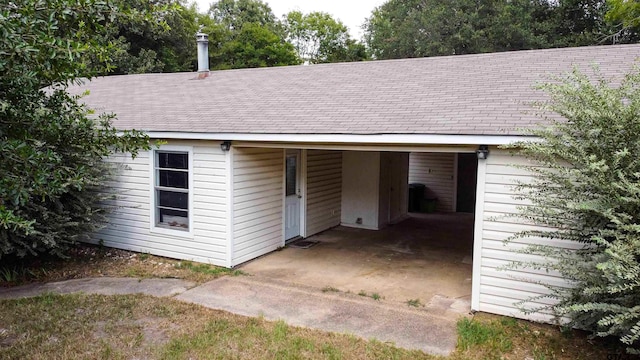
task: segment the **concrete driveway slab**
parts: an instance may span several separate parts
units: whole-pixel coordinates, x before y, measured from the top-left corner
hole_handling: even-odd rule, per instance
[[[101,278],[93,278],[77,279],[44,284],[33,284],[10,288],[0,288],[0,299],[31,297],[50,292],[59,294],[63,294],[81,292],[89,294],[116,295],[119,294],[130,294],[141,293],[160,297],[173,296],[197,285],[192,282],[179,279],[150,279],[128,278],[117,278],[103,277]]]
[[[438,355],[448,355],[454,350],[456,343],[456,320],[462,315],[455,313],[428,311],[401,307],[396,304],[392,305],[351,294],[329,292],[325,293],[317,289],[282,283],[257,277],[239,276],[241,277],[225,277],[209,282],[178,295],[176,299],[247,316],[262,316],[268,320],[282,320],[291,325],[307,327],[334,332],[347,333],[366,339],[374,338],[380,341],[393,343],[401,348],[416,349]]]
[[[305,239],[319,242],[308,249],[288,247],[238,266],[244,273],[301,285],[322,288],[329,286],[343,291],[376,293],[388,300],[403,304],[410,299],[418,299],[424,303],[429,303],[435,295],[470,301],[471,297],[473,230],[473,215],[460,213],[437,213],[433,214],[412,214],[411,218],[381,230],[354,229],[340,226]],[[470,305],[465,311],[470,311]]]

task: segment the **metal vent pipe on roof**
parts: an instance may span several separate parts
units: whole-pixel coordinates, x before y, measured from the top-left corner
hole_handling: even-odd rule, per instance
[[[208,35],[199,31],[196,35],[197,44],[198,60],[198,73],[199,77],[206,77],[209,72],[208,39]]]

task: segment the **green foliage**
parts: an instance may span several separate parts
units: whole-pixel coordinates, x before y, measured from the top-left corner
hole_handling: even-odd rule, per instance
[[[511,240],[519,238],[538,238],[559,240],[566,243],[566,248],[538,244],[529,246],[521,252],[540,256],[539,261],[515,262],[510,266],[542,269],[559,272],[572,286],[568,288],[551,284],[543,284],[551,290],[550,298],[557,301],[556,305],[527,309],[531,311],[552,309],[557,315],[570,318],[572,325],[590,330],[599,336],[615,336],[633,352],[640,348],[640,160],[640,73],[636,67],[619,83],[612,83],[596,70],[593,79],[577,70],[553,82],[540,86],[550,97],[549,102],[538,104],[552,123],[549,127],[532,130],[530,134],[539,137],[541,141],[517,143],[511,146],[514,151],[532,160],[531,165],[522,167],[536,175],[531,183],[519,183],[516,188],[521,197],[530,201],[532,206],[522,207],[519,217],[545,227],[516,234]]]
[[[299,11],[292,11],[284,17],[284,28],[286,29],[288,41],[293,44],[300,59],[311,64],[344,61],[358,61],[367,59],[366,48],[350,38],[347,27],[338,20],[333,19],[329,14],[322,12],[312,12],[308,14],[304,14]]]
[[[592,45],[604,43],[634,42],[638,40],[637,33],[618,34],[614,40],[610,39],[616,26],[606,20],[607,4],[602,0],[561,0],[557,1],[543,0],[486,1],[460,0],[447,1],[441,0],[390,0],[374,10],[365,24],[365,40],[374,57],[381,59],[480,53],[516,50]]]
[[[100,34],[113,22],[124,19],[148,21],[147,15],[93,0],[20,0],[0,5],[0,106],[0,257],[10,254],[21,256],[46,252],[61,256],[68,246],[104,224],[106,208],[99,206],[99,202],[114,195],[104,185],[111,171],[101,160],[115,151],[136,153],[138,149],[148,147],[148,138],[135,131],[126,132],[121,137],[109,123],[110,115],[93,116],[90,110],[79,104],[78,99],[67,94],[64,88],[72,81],[110,70],[110,55],[116,46]]]
[[[223,43],[219,52],[213,59],[213,63],[212,68],[216,69],[269,67],[298,64],[299,60],[295,53],[292,45],[284,41],[274,33],[266,28],[256,23],[245,23],[239,31],[235,32],[228,42]]]
[[[265,3],[259,0],[221,0],[212,4],[209,12],[208,19],[202,18],[200,20],[204,31],[209,34],[211,65],[211,69],[231,69],[279,66],[299,64],[299,60],[292,45],[285,41],[284,31],[281,24],[273,14],[270,7]]]
[[[531,1],[517,0],[512,2],[459,0],[450,1],[436,0],[411,0],[407,1],[391,0],[374,10],[365,25],[365,39],[375,58],[398,58],[490,52],[541,47],[541,40],[536,34],[531,17],[534,5]]]
[[[607,0],[608,9],[604,19],[611,25],[615,31],[609,37],[614,42],[636,42],[640,40],[640,2],[627,0]]]
[[[200,17],[194,4],[187,6],[182,5],[180,0],[162,0],[158,1],[136,0],[122,0],[130,10],[139,13],[149,14],[157,21],[145,21],[135,17],[118,20],[108,26],[104,36],[116,39],[117,51],[113,55],[113,73],[119,74],[190,71],[195,70],[194,37],[198,29],[198,21]]]
[[[247,23],[253,23],[274,31],[278,26],[277,20],[268,4],[259,0],[219,0],[211,5],[209,12],[215,22],[222,25],[230,31],[239,30]]]

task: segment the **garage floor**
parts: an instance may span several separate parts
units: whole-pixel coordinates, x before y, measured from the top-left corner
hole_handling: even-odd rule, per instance
[[[331,287],[344,292],[378,294],[386,301],[405,303],[409,300],[417,299],[426,306],[442,305],[461,312],[469,312],[471,294],[473,214],[451,213],[434,214],[412,214],[409,219],[379,231],[338,227],[306,239],[320,241],[315,246],[305,249],[288,247],[242,265],[240,269],[249,274],[321,289]]]

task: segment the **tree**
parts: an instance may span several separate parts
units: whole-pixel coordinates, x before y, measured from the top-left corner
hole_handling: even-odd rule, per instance
[[[554,305],[529,308],[528,311],[551,310],[558,316],[571,318],[571,325],[590,330],[599,336],[615,336],[628,347],[629,352],[637,353],[640,348],[640,160],[640,72],[636,67],[616,86],[597,73],[595,81],[577,70],[542,87],[550,97],[549,101],[539,105],[543,114],[558,114],[550,119],[550,126],[530,131],[541,141],[520,142],[509,146],[513,151],[530,159],[531,165],[521,167],[536,175],[531,183],[521,183],[516,186],[519,196],[529,201],[531,205],[521,207],[518,217],[545,227],[534,230],[520,232],[510,239],[531,238],[555,239],[567,245],[558,247],[537,243],[526,248],[521,252],[538,256],[538,261],[514,262],[509,266],[542,269],[559,272],[571,284],[569,288],[551,284],[543,284],[551,291],[548,297],[558,302]]]
[[[512,2],[461,0],[448,1],[440,0],[412,0],[406,1],[390,0],[374,10],[371,16],[365,24],[365,39],[375,58],[399,58],[477,53],[531,48],[536,43],[534,34],[531,29],[530,8],[532,3],[525,0],[517,0]]]
[[[365,41],[374,57],[381,59],[479,53],[527,49],[591,45],[603,43],[607,36],[612,33],[612,26],[605,19],[607,5],[604,0],[519,0],[507,1],[491,0],[487,1],[467,0],[390,0],[374,10],[365,24]],[[616,42],[631,42],[638,37],[626,36],[619,36]]]
[[[221,24],[230,31],[236,30],[240,30],[245,23],[255,23],[274,31],[279,27],[276,17],[269,6],[265,3],[259,0],[219,0],[211,5],[209,12],[215,22]]]
[[[561,0],[556,3],[551,3],[552,14],[550,19],[551,23],[547,37],[549,44],[553,47],[581,46],[598,44],[605,34],[609,32],[604,18],[606,11],[606,2],[603,0]]]
[[[604,19],[609,23],[613,31],[604,39],[606,40],[610,39],[614,43],[628,43],[640,41],[640,2],[636,1],[622,0],[608,0],[607,2],[608,8]]]
[[[148,138],[137,131],[125,131],[121,137],[109,123],[110,115],[93,116],[90,110],[79,103],[78,97],[70,96],[65,90],[69,83],[101,73],[111,68],[111,56],[116,45],[103,35],[113,21],[152,21],[151,15],[128,10],[122,3],[90,0],[16,0],[0,5],[0,81],[0,257],[10,255],[21,256],[47,253],[62,255],[69,246],[104,224],[107,209],[99,201],[113,195],[105,185],[112,170],[101,159],[117,151],[136,153],[141,148],[148,148]]]
[[[299,11],[292,11],[284,17],[284,25],[287,35],[287,40],[293,44],[299,57],[304,61],[310,63],[320,63],[344,61],[355,61],[367,59],[365,47],[350,39],[348,28],[341,22],[332,18],[328,13],[320,12],[313,12],[308,14],[304,14]]]
[[[179,0],[157,0],[152,2],[144,0],[126,0],[127,7],[141,13],[153,14],[162,23],[144,21],[134,18],[120,18],[107,26],[105,35],[107,39],[116,38],[117,51],[113,56],[113,73],[118,74],[191,71],[195,70],[194,41],[195,34],[198,30],[198,20],[200,16],[194,4],[187,6],[182,5]],[[157,9],[162,9],[161,13]]]
[[[299,64],[299,60],[292,46],[285,41],[282,26],[272,12],[268,5],[259,0],[221,0],[212,4],[209,11],[210,19],[200,19],[204,26],[203,31],[209,34],[211,65],[211,69],[223,69],[256,67],[290,65]]]
[[[245,23],[230,41],[222,44],[221,50],[214,60],[214,64],[215,69],[268,67],[298,64],[299,60],[295,53],[292,45],[284,41],[274,33],[256,23]]]

